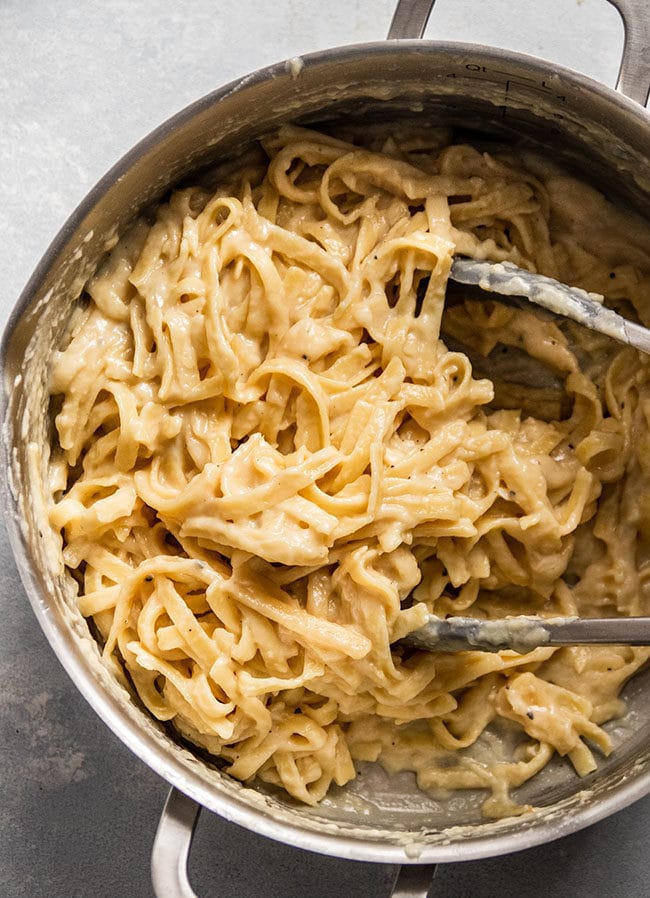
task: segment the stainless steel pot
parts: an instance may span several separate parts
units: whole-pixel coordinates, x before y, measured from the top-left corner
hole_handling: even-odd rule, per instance
[[[185,868],[193,826],[201,805],[247,828],[300,847],[346,858],[403,865],[393,896],[426,896],[432,863],[471,859],[518,850],[565,835],[609,815],[650,791],[650,672],[635,678],[626,693],[631,713],[611,729],[617,750],[593,775],[579,782],[562,764],[551,765],[518,793],[538,810],[523,818],[488,821],[480,818],[479,797],[468,793],[444,803],[419,792],[408,774],[389,779],[376,767],[365,768],[357,780],[314,808],[302,808],[270,791],[237,783],[185,748],[145,713],[128,690],[113,681],[71,597],[70,584],[58,571],[56,548],[44,520],[46,452],[50,428],[47,397],[48,361],[83,285],[115,238],[143,207],[161,198],[171,187],[207,167],[238,158],[253,141],[288,121],[325,126],[349,118],[382,121],[404,116],[450,124],[466,132],[528,143],[560,160],[642,214],[650,206],[650,121],[643,107],[650,89],[650,18],[645,0],[610,0],[624,18],[626,37],[618,93],[577,73],[534,58],[480,46],[419,40],[434,0],[400,0],[387,42],[340,48],[275,65],[210,94],[160,127],[128,154],[98,184],[64,226],[34,273],[8,323],[2,344],[4,485],[10,539],[26,590],[46,637],[79,689],[112,730],[141,758],[173,785],[156,838],[152,867],[158,896],[186,898],[192,895]]]

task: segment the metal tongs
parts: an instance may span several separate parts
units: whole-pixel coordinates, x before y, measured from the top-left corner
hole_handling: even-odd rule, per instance
[[[497,620],[485,620],[463,617],[439,618],[432,615],[425,625],[401,640],[402,644],[422,649],[449,652],[475,650],[494,652],[504,650],[525,653],[542,646],[602,644],[650,645],[650,618],[606,618],[584,619],[574,617],[547,619],[534,616],[518,616]],[[568,317],[578,323],[646,353],[650,353],[650,330],[626,319],[604,306],[604,297],[575,287],[570,287],[551,278],[524,270],[509,262],[495,263],[457,257],[453,261],[449,277],[455,282],[495,294],[497,300],[513,297],[531,302],[557,315]]]
[[[577,645],[650,645],[650,617],[608,618],[583,618],[571,617],[546,619],[535,616],[517,616],[494,620],[485,620],[461,617],[441,618],[431,615],[425,625],[409,634],[400,641],[403,645],[434,651],[449,652],[478,650],[493,652],[508,650],[524,654],[538,647]]]
[[[512,297],[526,300],[555,314],[570,318],[578,323],[646,353],[650,353],[650,330],[626,319],[604,306],[604,298],[601,294],[590,293],[580,288],[568,286],[549,277],[527,271],[507,262],[496,263],[457,257],[453,261],[449,277],[453,281],[495,294],[495,300]]]

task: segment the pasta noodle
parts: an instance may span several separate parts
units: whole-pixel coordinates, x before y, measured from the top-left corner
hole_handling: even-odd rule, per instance
[[[127,672],[145,707],[244,781],[256,777],[311,805],[355,776],[355,760],[380,761],[390,770],[413,769],[422,789],[487,789],[486,815],[523,812],[508,795],[558,754],[586,775],[613,746],[603,723],[622,713],[621,686],[649,659],[649,649],[625,647],[540,648],[521,656],[513,652],[426,653],[395,644],[433,612],[495,618],[516,614],[604,616],[648,614],[650,511],[650,366],[636,352],[548,315],[450,293],[447,280],[453,253],[513,263],[604,294],[620,311],[650,321],[650,237],[639,223],[610,206],[599,194],[532,155],[453,144],[445,131],[402,126],[334,137],[289,126],[263,144],[266,156],[216,184],[179,190],[121,240],[86,288],[88,296],[53,364],[51,384],[57,436],[51,462],[51,525],[60,536],[63,560],[77,584],[79,609],[93,624],[107,663]],[[547,377],[507,379],[498,361],[533,362]],[[499,757],[479,750],[487,730],[496,728],[513,742]]]

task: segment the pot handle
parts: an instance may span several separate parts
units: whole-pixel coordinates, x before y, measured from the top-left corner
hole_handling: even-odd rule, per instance
[[[616,87],[618,91],[644,106],[647,102],[650,94],[650,14],[646,0],[608,0],[618,11],[623,21],[625,38],[621,64]],[[436,0],[399,0],[387,35],[387,39],[417,39],[422,38],[431,12]]]
[[[164,806],[153,843],[151,862],[151,875],[155,898],[198,898],[190,884],[188,874],[188,859],[201,808],[199,804],[172,786]],[[407,866],[399,867],[390,898],[427,898],[436,866]]]
[[[419,39],[423,37],[430,15],[436,0],[399,0],[387,36],[387,40],[400,39]]]
[[[427,898],[435,875],[436,865],[405,865],[398,868],[396,877],[390,898]]]
[[[650,95],[650,12],[646,0],[608,0],[618,11],[624,23],[624,48],[616,89],[628,97],[645,106]]]
[[[172,786],[165,803],[158,826],[153,844],[151,862],[151,874],[153,887],[156,898],[198,898],[190,884],[187,871],[189,854],[200,812],[201,806]]]

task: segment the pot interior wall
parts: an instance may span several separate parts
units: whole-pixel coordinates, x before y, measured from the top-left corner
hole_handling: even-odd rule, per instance
[[[541,150],[642,214],[650,196],[650,126],[631,106],[567,73],[484,48],[416,43],[405,45],[384,44],[317,55],[251,77],[200,101],[142,143],[111,171],[70,220],[30,282],[4,337],[5,435],[10,461],[10,484],[18,562],[36,611],[52,644],[88,698],[97,687],[110,693],[109,677],[70,597],[69,587],[57,566],[57,547],[42,526],[46,455],[37,449],[47,444],[50,426],[47,408],[48,360],[88,276],[134,216],[167,193],[172,185],[199,177],[198,173],[241,157],[258,138],[288,121],[331,129],[340,123],[393,121],[405,117],[427,124],[452,125],[461,136],[518,143]],[[553,819],[555,830],[578,828],[584,810],[619,792],[630,778],[645,782],[650,778],[647,747],[650,743],[649,681],[647,672],[629,685],[629,715],[610,727],[617,749],[595,774],[579,782],[566,762],[558,761],[518,792],[517,798],[543,809],[523,819],[488,823],[480,818],[481,795],[428,796],[418,791],[411,775],[388,778],[377,766],[365,767],[353,785],[336,791],[317,809],[297,808],[281,797],[239,785],[179,747],[167,731],[153,725],[125,691],[111,694],[99,711],[134,750],[166,776],[212,808],[253,827],[261,818],[314,833],[330,833],[333,822],[347,840],[382,842],[396,847],[395,860],[416,837],[424,848],[423,861],[440,857],[440,846],[503,837],[502,848],[490,843],[489,854],[513,849],[513,834],[539,829],[541,842]],[[370,851],[362,847],[347,851],[348,856],[371,857]],[[252,809],[251,822],[236,810],[240,807]],[[459,824],[470,829],[441,832]],[[283,838],[301,843],[285,831]],[[489,852],[478,846],[475,855]]]

